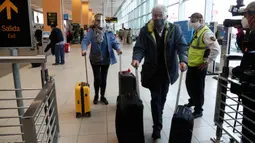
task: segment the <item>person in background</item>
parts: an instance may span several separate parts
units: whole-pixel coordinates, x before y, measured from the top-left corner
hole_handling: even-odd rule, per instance
[[[84,36],[84,29],[82,27],[80,30],[80,45],[82,41],[82,40]]]
[[[113,49],[117,51],[118,54],[121,54],[120,46],[118,42],[116,40],[114,35],[112,31],[107,31],[105,30],[105,26],[103,24],[103,19],[104,19],[102,14],[99,13],[94,16],[95,20],[94,25],[91,26],[88,32],[84,37],[82,41],[81,47],[82,49],[82,55],[86,55],[88,48],[88,46],[91,42],[91,46],[90,57],[89,55],[91,65],[93,70],[94,78],[94,84],[95,94],[93,102],[94,104],[98,104],[99,92],[100,89],[101,98],[100,100],[102,103],[107,105],[108,103],[107,99],[105,97],[105,92],[106,88],[107,78],[108,71],[110,64],[114,64],[117,62]]]
[[[71,43],[73,36],[72,38],[72,34],[70,30],[68,30],[66,34],[67,39],[67,43]]]
[[[242,76],[246,70],[246,72],[248,71],[252,72],[255,68],[255,3],[254,1],[250,3],[249,3],[245,9],[243,10],[244,16],[241,21],[243,29],[249,30],[249,33],[247,33],[248,37],[248,41],[245,45],[242,40],[243,45],[242,49],[243,55],[240,66],[237,67],[232,70],[233,74],[239,78],[241,78],[243,81]],[[255,99],[254,94],[255,96],[254,86],[248,85],[249,87],[247,88],[253,88],[251,92],[244,93],[241,97],[243,106],[243,116],[247,118],[243,118],[242,123],[242,143],[250,143],[255,141],[255,135],[252,133],[255,133],[255,123],[254,125],[255,119],[255,113],[252,111],[255,111],[254,101]],[[251,78],[249,79],[254,79],[251,77],[255,75],[250,74]]]
[[[188,104],[185,104],[185,106],[190,107],[195,106],[195,108],[193,114],[194,118],[202,117],[203,108],[202,107],[204,103],[205,76],[206,78],[208,64],[209,64],[216,59],[220,51],[220,47],[215,35],[204,23],[203,17],[202,14],[198,13],[193,13],[190,17],[190,26],[195,30],[188,53],[188,68],[186,78],[186,85],[188,93],[190,97]]]
[[[128,29],[127,38],[128,39],[127,42],[129,44],[133,43],[132,42],[132,37],[131,28]]]
[[[123,35],[122,33],[123,39],[123,45],[127,44],[127,29],[125,27],[123,30]]]
[[[57,28],[56,25],[52,25],[51,28],[52,30],[49,38],[51,42],[49,45],[51,46],[47,46],[47,47],[44,52],[47,52],[49,49],[50,48],[55,51],[52,51],[52,54],[55,55],[55,63],[53,63],[53,65],[57,65],[61,64],[63,65],[65,64],[65,60],[64,43],[64,39],[63,34],[61,30],[62,29]]]
[[[186,70],[187,58],[187,50],[188,46],[181,30],[179,27],[167,21],[167,10],[166,6],[162,5],[156,5],[152,10],[152,19],[145,26],[141,28],[140,33],[133,50],[132,66],[137,67],[144,57],[144,64],[142,65],[141,78],[142,86],[149,89],[151,93],[151,109],[153,121],[153,130],[152,137],[155,141],[161,137],[160,133],[163,127],[162,118],[164,107],[169,89],[169,83],[174,84],[179,76],[179,70],[184,71]]]
[[[120,29],[119,31],[119,35],[121,42],[123,38],[123,29]]]

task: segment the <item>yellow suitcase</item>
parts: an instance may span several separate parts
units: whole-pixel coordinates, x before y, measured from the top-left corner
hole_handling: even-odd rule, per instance
[[[86,59],[86,55],[85,57],[85,64],[86,76],[87,82],[77,82],[75,89],[75,98],[76,118],[84,116],[87,117],[91,117],[91,113],[90,94],[90,89],[88,81],[87,64]]]

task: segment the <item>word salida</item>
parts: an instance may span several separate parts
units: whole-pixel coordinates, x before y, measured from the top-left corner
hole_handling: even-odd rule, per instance
[[[8,39],[16,38],[16,36],[15,32],[20,32],[20,27],[18,26],[6,25],[2,25],[1,28],[2,32],[7,32],[8,34]]]

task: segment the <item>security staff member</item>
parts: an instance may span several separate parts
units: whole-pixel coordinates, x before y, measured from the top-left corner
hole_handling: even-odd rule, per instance
[[[190,20],[190,26],[195,30],[188,53],[188,69],[186,79],[186,85],[188,93],[190,97],[188,104],[185,104],[185,106],[190,107],[195,106],[195,111],[193,112],[194,118],[202,117],[203,113],[202,115],[203,108],[202,107],[204,103],[204,97],[205,79],[207,71],[208,64],[209,64],[214,60],[215,60],[219,53],[220,47],[215,37],[215,35],[203,22],[203,16],[199,13],[195,13],[191,15]]]
[[[243,28],[251,30],[250,31],[248,38],[248,42],[247,46],[244,47],[243,53],[243,57],[241,61],[240,70],[240,75],[242,75],[244,71],[251,70],[255,70],[255,2],[250,2],[244,10],[244,16],[242,20],[242,24]],[[255,100],[254,94],[254,88],[253,91],[249,93],[244,93],[243,95],[250,98],[246,98],[242,96],[242,104],[244,105],[243,112],[243,116],[246,118],[243,118],[242,125],[243,123],[242,130],[242,135],[243,133],[242,139],[243,143],[250,143],[255,141],[255,123],[254,125],[255,119],[255,113],[254,115],[255,109],[254,102],[251,100]],[[254,112],[251,111],[253,110]]]

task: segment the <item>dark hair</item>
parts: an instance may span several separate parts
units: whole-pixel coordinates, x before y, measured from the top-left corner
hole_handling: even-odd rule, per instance
[[[54,25],[51,25],[51,28],[56,28],[56,27],[55,23]]]
[[[94,15],[94,19],[95,18],[98,16],[103,16],[103,14],[102,13],[98,13]]]

